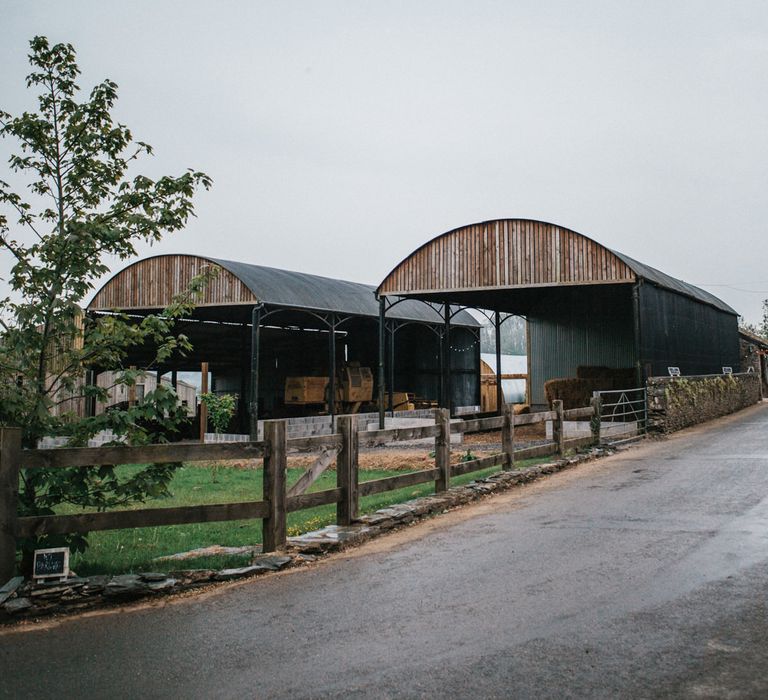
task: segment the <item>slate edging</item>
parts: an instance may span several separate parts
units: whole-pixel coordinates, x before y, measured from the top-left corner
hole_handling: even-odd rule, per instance
[[[360,517],[353,525],[346,527],[330,525],[316,531],[288,538],[289,551],[307,554],[320,555],[354,546],[386,532],[455,508],[497,492],[501,492],[594,459],[612,454],[625,447],[602,445],[570,457],[509,472],[499,472],[488,477],[473,481],[466,485],[452,488],[443,493],[426,496],[390,506]]]
[[[443,493],[430,495],[387,507],[360,517],[353,525],[346,527],[331,525],[310,533],[288,538],[288,552],[284,554],[255,554],[249,566],[232,569],[183,569],[166,573],[148,572],[110,576],[73,577],[64,582],[21,582],[18,577],[9,582],[13,587],[0,606],[0,624],[25,619],[71,614],[96,608],[114,606],[141,599],[186,591],[222,582],[246,578],[313,562],[317,557],[354,546],[387,532],[532,481],[624,449],[605,445],[593,448],[573,456],[517,470],[497,473],[462,486],[454,487]]]

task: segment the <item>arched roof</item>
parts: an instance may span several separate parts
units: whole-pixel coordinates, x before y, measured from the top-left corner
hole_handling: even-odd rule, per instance
[[[457,228],[436,237],[420,247],[396,266],[385,278],[377,290],[379,296],[428,296],[442,293],[558,286],[632,283],[640,279],[689,297],[732,314],[737,314],[732,308],[710,293],[668,275],[618,252],[611,250],[582,234],[551,223],[526,219],[501,219],[482,222]]]
[[[219,268],[219,273],[207,286],[198,305],[207,307],[264,304],[280,307],[325,312],[331,311],[355,316],[378,317],[379,310],[374,286],[252,264],[191,255],[173,254],[154,256],[137,261],[114,275],[96,294],[87,308],[92,311],[161,309],[168,305],[174,296],[184,291],[194,276],[200,274],[206,266],[214,265]],[[415,300],[407,300],[391,309],[387,316],[407,320],[434,323],[443,323],[440,314],[427,305]],[[478,322],[469,313],[461,312],[454,321],[457,325],[478,326]]]

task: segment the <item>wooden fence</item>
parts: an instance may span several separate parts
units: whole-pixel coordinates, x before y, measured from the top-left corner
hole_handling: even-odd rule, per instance
[[[336,434],[287,440],[285,420],[265,421],[264,441],[204,444],[197,443],[81,448],[21,449],[21,429],[0,427],[0,583],[14,574],[17,539],[53,534],[83,533],[102,530],[262,518],[263,549],[266,553],[286,547],[286,515],[291,512],[336,503],[338,525],[350,525],[356,518],[361,497],[434,481],[436,493],[448,490],[452,477],[496,466],[509,471],[517,459],[563,453],[565,449],[600,442],[600,404],[597,398],[590,407],[565,411],[557,400],[552,411],[514,416],[512,406],[506,406],[502,416],[451,422],[447,409],[437,409],[434,426],[358,431],[355,416],[338,416]],[[263,499],[258,501],[61,515],[18,516],[18,495],[20,470],[27,470],[126,464],[252,459],[263,458]],[[358,448],[434,437],[435,461],[432,468],[364,482],[359,481]],[[467,433],[501,428],[502,432],[502,451],[493,455],[451,465],[451,433]],[[521,449],[514,449],[514,427],[553,421],[553,442]],[[285,481],[288,450],[320,451],[318,458],[289,490]],[[591,419],[592,436],[564,441],[563,420]],[[335,460],[337,477],[336,488],[308,493],[309,487]]]

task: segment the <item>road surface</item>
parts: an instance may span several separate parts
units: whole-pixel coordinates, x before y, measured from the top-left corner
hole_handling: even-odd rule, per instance
[[[0,697],[82,697],[115,698],[188,697],[311,698],[511,697],[520,698],[617,697],[766,698],[768,692],[768,410],[766,403],[725,419],[594,462],[417,525],[301,570],[250,581],[202,596],[0,632]]]

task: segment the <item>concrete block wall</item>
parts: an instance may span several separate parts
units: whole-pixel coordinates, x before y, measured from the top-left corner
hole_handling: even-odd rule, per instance
[[[761,401],[760,378],[755,372],[729,375],[715,375],[672,377],[650,377],[647,382],[647,390],[649,430],[661,432],[670,432],[735,412]]]
[[[287,419],[287,438],[298,438],[332,434],[332,430],[330,416],[316,416],[294,417]],[[434,420],[434,409],[418,409],[416,410],[395,412],[395,418],[413,418]],[[249,439],[247,435],[235,434],[224,434],[216,435],[212,433],[206,433],[206,442],[218,442],[245,441]],[[362,413],[356,415],[358,430],[363,431],[368,429],[369,424],[375,423],[378,427],[378,413]],[[258,440],[263,438],[263,421],[258,422]],[[386,416],[391,417],[392,413],[388,412]]]

